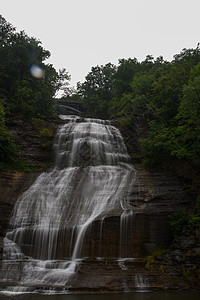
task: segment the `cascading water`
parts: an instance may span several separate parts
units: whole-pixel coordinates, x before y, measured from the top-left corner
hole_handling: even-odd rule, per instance
[[[127,234],[125,226],[132,214],[132,208],[128,201],[137,173],[131,163],[120,132],[107,121],[95,119],[84,119],[77,117],[70,118],[65,115],[66,123],[58,131],[54,145],[55,157],[55,166],[51,171],[41,174],[35,182],[17,201],[10,224],[10,229],[4,240],[3,268],[1,276],[3,281],[8,285],[7,290],[18,291],[32,291],[36,289],[53,287],[62,288],[66,291],[70,278],[76,273],[76,268],[81,261],[85,235],[91,224],[98,219],[101,223],[101,231],[104,219],[110,216],[121,215],[121,231],[125,230],[121,235],[120,240]],[[119,256],[122,257],[122,250],[120,246]]]

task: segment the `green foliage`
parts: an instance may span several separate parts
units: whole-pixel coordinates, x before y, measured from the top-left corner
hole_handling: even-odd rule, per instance
[[[151,155],[149,155],[149,150],[156,152],[158,143],[162,150],[162,151],[157,153],[160,158],[159,163],[160,165],[166,157],[163,154],[163,149],[168,156],[174,157],[180,159],[189,159],[196,165],[200,165],[200,141],[199,137],[200,129],[200,96],[200,91],[199,87],[200,83],[200,52],[198,47],[194,50],[184,50],[181,54],[176,56],[174,61],[168,67],[168,72],[160,77],[153,86],[153,93],[148,108],[152,113],[156,126],[150,126],[149,134],[147,140],[142,143],[146,152],[146,159],[147,161],[151,160]],[[155,165],[158,163],[155,160]]]
[[[0,165],[2,162],[15,161],[17,153],[18,147],[16,146],[12,135],[8,130],[5,124],[5,114],[4,109],[2,104],[0,102]]]
[[[193,231],[195,228],[196,232],[199,232],[200,230],[200,215],[193,214],[190,216],[189,223],[189,232]]]
[[[197,214],[200,215],[200,196],[198,196],[197,199],[195,207],[196,211]]]
[[[187,234],[192,234],[196,232],[197,235],[199,235],[200,229],[200,196],[198,196],[196,202],[195,208],[193,213],[187,214],[185,210],[178,211],[176,212],[170,216],[170,223],[172,232],[174,239],[177,239],[179,237],[185,227]]]
[[[138,116],[142,116],[148,123],[147,134],[145,139],[140,141],[144,151],[143,156],[143,165],[147,168],[151,168],[160,167],[166,160],[173,159],[181,160],[186,159],[195,165],[200,167],[200,48],[198,44],[196,49],[183,49],[180,54],[175,55],[172,63],[164,61],[162,55],[155,59],[151,55],[147,55],[146,59],[140,63],[135,59],[120,59],[117,67],[111,64],[95,67],[86,77],[86,81],[78,86],[78,93],[84,107],[86,116],[105,118],[113,118],[130,136],[133,127]]]
[[[181,99],[178,111],[177,118],[177,126],[175,132],[176,138],[180,148],[174,150],[172,154],[180,158],[184,158],[191,159],[196,165],[200,165],[200,137],[199,139],[200,133],[200,71],[199,73],[200,63],[197,66],[191,69],[189,82],[183,86],[183,95]]]
[[[62,88],[65,93],[67,91],[70,77],[64,68],[58,72],[57,72],[51,64],[45,64],[45,60],[50,57],[50,52],[43,48],[40,41],[32,37],[27,36],[24,31],[17,33],[13,27],[0,15],[1,31],[0,60],[0,92],[6,99],[5,108],[6,106],[6,113],[11,116],[16,115],[29,119],[34,116],[46,116],[50,117],[55,115],[55,96],[57,91]],[[34,73],[32,68],[36,68],[41,73]]]
[[[183,277],[187,280],[191,280],[192,279],[191,276],[190,270],[185,268],[184,266],[183,269]]]
[[[190,233],[195,230],[197,234],[200,232],[200,195],[197,199],[195,207],[195,212],[189,216],[188,224],[189,230],[188,229],[189,233]]]
[[[55,95],[58,90],[63,90],[64,98],[77,97],[82,103],[84,110],[84,116],[101,118],[105,119],[109,118],[117,121],[124,131],[131,135],[133,127],[137,126],[136,121],[138,116],[142,117],[148,125],[146,137],[141,142],[143,149],[143,163],[146,168],[154,168],[160,166],[167,160],[172,159],[181,160],[186,159],[196,166],[200,167],[200,50],[199,43],[195,49],[183,49],[180,53],[175,55],[172,62],[166,62],[161,55],[155,59],[152,55],[147,55],[144,61],[140,62],[135,58],[120,59],[117,66],[110,63],[104,65],[93,67],[86,77],[85,82],[78,84],[76,92],[69,88],[70,75],[64,69],[56,71],[52,65],[44,62],[50,57],[50,52],[43,48],[40,41],[32,37],[27,36],[23,31],[17,33],[13,26],[0,16],[1,33],[0,40],[0,97],[3,101],[4,109],[3,121],[4,125],[0,125],[1,129],[1,157],[7,153],[7,157],[13,157],[15,150],[13,139],[5,126],[5,119],[16,116],[30,120],[34,118],[55,117]],[[30,70],[33,65],[41,69],[41,76],[32,76]],[[46,140],[51,133],[43,127],[39,135],[44,135]]]
[[[163,248],[164,247],[160,245],[160,246],[157,247],[147,258],[148,261],[152,262],[156,259],[154,258],[161,255],[164,253],[166,253],[167,250]]]
[[[114,98],[116,102],[125,94],[129,94],[132,90],[130,85],[132,81],[135,74],[140,71],[140,65],[136,58],[132,59],[130,58],[128,59],[119,59],[119,64],[117,68],[116,67],[116,72],[113,79],[112,88],[113,98]]]
[[[78,92],[80,97],[81,97],[84,110],[84,114],[89,117],[97,117],[105,119],[109,117],[108,112],[109,107],[109,103],[112,97],[112,84],[114,76],[116,72],[116,68],[113,64],[109,63],[104,66],[97,66],[92,68],[90,73],[86,77],[86,81],[82,84],[78,84]]]
[[[67,95],[70,77],[64,68],[57,72],[51,64],[46,64],[44,61],[50,57],[50,52],[46,50],[41,46],[41,42],[35,38],[29,36],[23,31],[18,33],[15,28],[0,15],[0,103],[0,159],[1,169],[14,166],[19,169],[24,167],[17,160],[17,152],[18,148],[15,144],[14,138],[5,125],[10,120],[23,118],[31,122],[31,119],[35,117],[43,118],[56,117],[55,102],[55,98],[57,91],[61,89]],[[40,134],[44,139],[44,147],[50,145],[49,137],[52,133],[43,129]]]
[[[49,122],[42,119],[37,118],[33,118],[32,120],[32,124],[34,125],[37,135],[40,137],[41,141],[41,143],[42,147],[47,148],[51,147],[52,145],[52,141],[54,137],[55,129],[54,130],[54,125],[52,122],[50,127],[49,125]]]
[[[39,132],[42,138],[44,136],[47,137],[52,137],[53,133],[53,132],[52,128],[42,128],[42,130],[41,128]]]
[[[181,210],[174,213],[170,216],[170,223],[172,234],[175,240],[179,237],[183,230],[184,226],[187,222],[187,215],[185,210]]]
[[[146,269],[148,269],[152,266],[150,265],[156,261],[156,257],[161,255],[167,252],[167,249],[163,248],[163,246],[161,245],[157,247],[150,255],[146,257],[147,262],[145,266]]]

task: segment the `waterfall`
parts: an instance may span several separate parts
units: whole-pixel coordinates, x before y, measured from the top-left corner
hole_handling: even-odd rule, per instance
[[[145,275],[140,274],[136,274],[135,277],[135,287],[136,291],[138,291],[143,292],[148,291],[149,288],[148,279]]]
[[[121,135],[118,129],[111,125],[110,122],[96,119],[62,116],[67,121],[58,131],[54,142],[55,163],[54,168],[47,172],[42,173],[31,187],[17,200],[10,223],[10,228],[4,240],[3,266],[1,275],[3,282],[10,283],[10,290],[16,291],[32,290],[43,287],[62,287],[67,290],[68,283],[74,274],[83,256],[84,240],[87,232],[93,222],[99,220],[102,234],[102,226],[104,219],[113,216],[121,216],[121,231],[125,230],[118,239],[123,240],[127,234],[127,226],[133,213],[129,200],[130,195],[136,176],[136,171],[132,165]],[[120,246],[119,256],[122,256],[122,250]]]

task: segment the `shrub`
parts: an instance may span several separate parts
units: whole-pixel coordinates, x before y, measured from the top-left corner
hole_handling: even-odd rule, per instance
[[[177,239],[183,230],[184,226],[187,222],[187,215],[185,210],[181,210],[174,213],[170,216],[170,223],[172,234],[175,240]]]

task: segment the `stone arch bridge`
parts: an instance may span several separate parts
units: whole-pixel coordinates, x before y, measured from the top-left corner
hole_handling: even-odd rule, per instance
[[[75,99],[71,100],[64,100],[58,99],[57,102],[57,110],[59,114],[65,114],[63,115],[71,114],[80,115],[83,110],[83,109],[82,105],[80,101]]]

